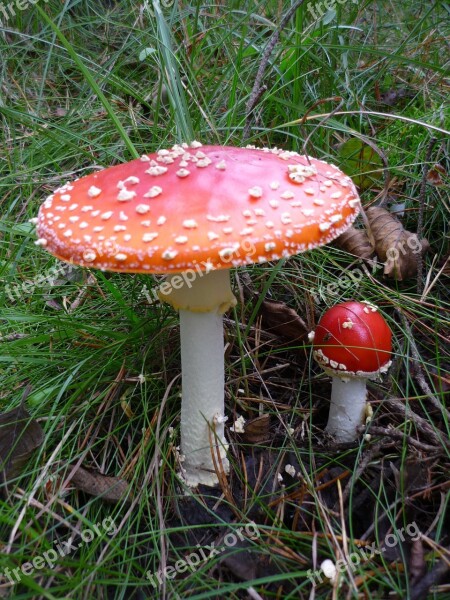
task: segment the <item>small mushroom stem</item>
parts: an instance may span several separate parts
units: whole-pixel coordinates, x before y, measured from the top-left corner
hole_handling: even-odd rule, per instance
[[[364,423],[367,391],[366,388],[366,379],[362,378],[352,378],[345,381],[338,377],[333,376],[332,383],[331,403],[326,431],[335,438],[337,442],[342,443],[353,442],[357,437],[357,433],[356,428]]]
[[[212,486],[218,483],[212,453],[216,458],[216,464],[221,463],[226,474],[229,470],[229,465],[226,455],[227,446],[224,430],[224,350],[223,313],[237,302],[231,292],[229,273],[227,269],[199,273],[195,276],[186,277],[189,272],[168,276],[160,289],[160,298],[180,310],[180,332],[182,375],[181,438],[181,453],[184,457],[181,474],[189,487],[196,487],[199,483]]]

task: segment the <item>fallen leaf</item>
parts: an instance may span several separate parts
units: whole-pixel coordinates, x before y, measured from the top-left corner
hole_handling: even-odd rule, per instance
[[[44,434],[42,429],[38,422],[30,416],[23,403],[20,406],[0,415],[0,481],[6,481],[19,475],[25,464],[32,454],[34,450],[42,445],[44,438]]]
[[[402,224],[390,212],[383,208],[374,206],[369,208],[365,211],[368,219],[371,232],[375,241],[375,249],[378,256],[385,264],[384,269],[384,274],[389,277],[399,281],[407,279],[416,275],[418,263],[418,257],[420,253],[425,254],[429,247],[428,241],[424,238],[420,240],[417,235],[404,229]]]
[[[366,230],[362,229],[357,229],[351,225],[345,232],[335,239],[334,244],[338,247],[346,251],[355,256],[365,259],[370,258],[374,253],[374,248],[369,239]]]
[[[262,327],[267,332],[284,338],[290,342],[298,342],[306,338],[308,333],[308,329],[305,323],[293,308],[288,307],[285,303],[269,300],[264,300],[261,305],[260,312],[262,319]]]
[[[249,420],[245,422],[244,428],[244,432],[241,436],[243,441],[249,443],[258,444],[266,442],[270,440],[270,414],[265,414]]]
[[[413,583],[419,581],[423,577],[427,570],[425,558],[425,553],[422,540],[420,539],[416,539],[412,541],[411,549],[411,553],[409,563],[409,569],[411,577],[411,580]]]
[[[447,176],[446,169],[439,164],[435,164],[434,167],[429,170],[427,174],[427,182],[431,184],[436,186],[440,186],[444,185],[443,179],[442,179],[441,175]]]

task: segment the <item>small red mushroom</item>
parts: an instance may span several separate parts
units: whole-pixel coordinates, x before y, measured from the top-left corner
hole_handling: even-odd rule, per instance
[[[351,442],[357,438],[356,428],[364,422],[366,402],[366,380],[373,379],[387,371],[391,363],[390,359],[392,348],[390,328],[376,307],[367,302],[348,301],[334,306],[323,314],[314,332],[309,335],[314,347],[313,355],[324,371],[332,376],[332,389],[330,413],[326,429],[338,442]]]

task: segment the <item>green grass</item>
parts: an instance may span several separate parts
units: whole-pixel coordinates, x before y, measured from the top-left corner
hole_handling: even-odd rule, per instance
[[[362,265],[332,245],[288,260],[279,268],[269,264],[246,268],[254,289],[267,298],[285,302],[313,328],[325,308],[350,297],[378,304],[394,332],[395,361],[387,378],[368,386],[376,427],[393,427],[434,450],[424,450],[395,438],[362,437],[356,447],[339,451],[323,438],[330,384],[311,359],[310,346],[267,337],[259,322],[254,298],[238,305],[226,320],[227,358],[227,415],[269,415],[270,437],[257,443],[235,439],[230,495],[217,502],[218,491],[185,497],[176,480],[180,393],[177,315],[165,305],[148,303],[142,289],[156,284],[157,278],[69,269],[33,243],[34,233],[29,221],[47,195],[61,184],[91,171],[93,166],[110,166],[189,138],[208,143],[241,145],[246,109],[263,50],[287,7],[281,2],[165,2],[159,13],[138,3],[47,0],[3,20],[0,29],[0,113],[2,137],[0,148],[0,414],[19,406],[26,384],[32,387],[26,402],[29,412],[43,426],[45,439],[18,475],[0,488],[0,575],[42,555],[73,536],[78,545],[82,531],[95,531],[93,540],[22,578],[14,587],[0,584],[0,596],[16,600],[30,598],[218,598],[267,598],[409,598],[412,590],[410,549],[423,550],[423,566],[430,572],[449,548],[449,424],[446,408],[449,380],[449,265],[449,196],[448,174],[443,175],[443,186],[426,185],[423,235],[432,245],[424,261],[425,294],[418,293],[415,279],[399,282],[383,279],[381,268],[369,269],[358,286],[328,287]],[[437,137],[431,162],[449,170],[448,52],[450,9],[446,2],[369,1],[342,3],[315,23],[305,2],[282,34],[268,62],[264,82],[268,88],[254,110],[251,143],[302,151],[307,137],[309,154],[341,164],[340,143],[353,137],[371,140],[387,159],[390,173],[389,203],[405,202],[404,227],[416,232],[422,174],[430,138]],[[414,522],[427,537],[413,547],[409,540],[343,571],[339,589],[324,578],[313,589],[306,573],[327,558],[335,561],[358,551],[357,543],[384,545],[388,534]],[[164,582],[165,590],[154,588],[145,575],[184,558],[250,522],[257,523],[259,538],[249,542],[251,555],[238,546]],[[87,494],[66,480],[78,466],[129,482],[129,495],[113,502]],[[395,397],[427,420],[438,441],[432,441],[418,424],[382,400]],[[383,193],[383,178],[378,171],[362,194],[364,206],[377,202]],[[430,591],[428,598],[450,597],[449,577]],[[420,382],[420,372],[443,408],[435,408]],[[392,106],[382,102],[384,92],[404,90]],[[283,465],[293,464],[300,477],[289,478]],[[352,175],[361,176],[367,168],[361,162]],[[420,371],[414,360],[414,342],[420,355]],[[284,473],[284,488],[277,484],[277,472]],[[101,523],[115,523],[109,532]]]

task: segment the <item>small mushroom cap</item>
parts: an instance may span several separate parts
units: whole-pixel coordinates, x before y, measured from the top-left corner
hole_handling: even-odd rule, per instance
[[[189,146],[184,144],[97,172],[64,185],[47,198],[39,210],[37,229],[40,244],[57,257],[72,263],[113,271],[132,272],[175,273],[195,267],[205,271],[274,260],[302,252],[330,242],[350,226],[360,210],[360,200],[351,179],[333,165],[292,152],[265,149],[206,146],[195,142]]]
[[[333,306],[322,315],[314,333],[314,358],[327,373],[344,377],[357,377],[372,378],[385,371],[389,368],[392,349],[392,334],[390,328],[376,307],[366,302],[349,301]]]

